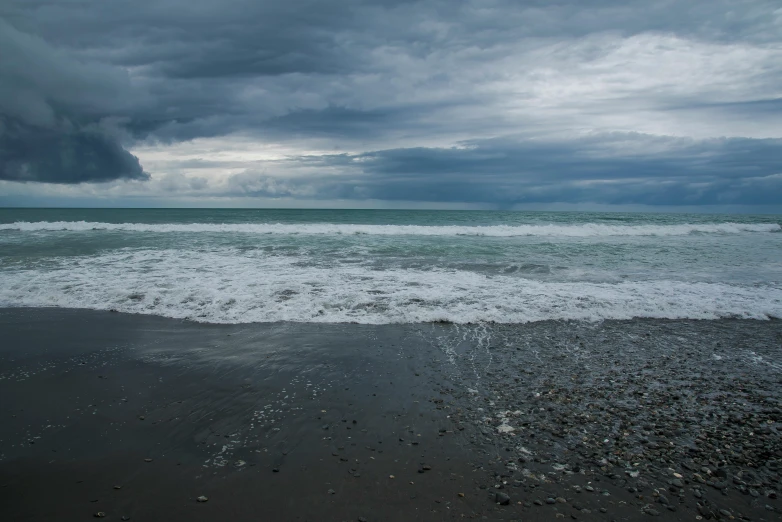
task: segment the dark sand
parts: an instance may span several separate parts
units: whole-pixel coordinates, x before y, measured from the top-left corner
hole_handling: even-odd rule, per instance
[[[492,520],[641,520],[654,517],[667,520],[721,519],[781,520],[782,414],[782,321],[616,321],[597,324],[549,322],[515,326],[254,324],[220,326],[102,312],[44,309],[3,309],[0,320],[0,520],[89,520],[100,511],[109,520],[279,520],[346,521],[487,519]]]

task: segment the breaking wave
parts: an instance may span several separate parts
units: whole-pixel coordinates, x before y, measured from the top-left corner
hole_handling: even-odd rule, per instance
[[[58,258],[51,267],[0,271],[0,306],[48,306],[120,311],[215,323],[242,323],[288,321],[310,322],[407,323],[442,321],[457,323],[493,322],[520,323],[550,319],[579,320],[625,319],[640,317],[710,319],[732,317],[763,319],[782,316],[782,288],[774,285],[743,285],[665,280],[609,282],[539,281],[504,275],[488,275],[465,270],[438,268],[429,270],[398,268],[379,271],[363,265],[311,266],[292,263],[287,258],[259,255],[248,256],[227,252],[203,252],[172,250],[144,250],[75,258]]]
[[[565,225],[545,224],[474,226],[373,225],[369,224],[287,224],[255,223],[218,224],[202,223],[178,224],[113,223],[75,221],[53,222],[19,222],[0,225],[0,230],[23,231],[71,231],[75,232],[106,231],[157,233],[224,233],[298,235],[374,235],[449,236],[478,236],[501,237],[534,236],[571,237],[646,236],[678,236],[692,234],[727,234],[780,232],[782,228],[779,224],[717,223],[709,224],[643,225],[615,225],[592,223]]]

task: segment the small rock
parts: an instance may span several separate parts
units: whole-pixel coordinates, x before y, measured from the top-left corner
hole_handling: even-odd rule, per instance
[[[106,513],[101,511],[94,513],[93,517],[100,518],[106,517]]]
[[[542,500],[536,499],[533,502],[534,504],[538,506],[542,506],[543,504]]]
[[[113,489],[117,490],[121,489],[121,486],[120,485],[116,485],[112,487],[114,488]]]
[[[553,498],[550,497],[546,499],[546,503],[550,505],[552,505],[556,503],[556,500]]]
[[[332,489],[329,489],[328,492],[328,494],[332,495],[336,494],[336,491]]]
[[[196,498],[197,502],[206,502],[208,501],[208,497],[201,495],[203,496],[199,496]]]
[[[510,502],[510,497],[506,494],[501,492],[497,492],[495,495],[495,502],[496,502],[501,505],[508,505]]]
[[[144,461],[148,463],[151,462],[152,462],[153,459],[151,458],[145,458]]]
[[[271,470],[275,473],[278,473],[280,471],[278,467],[277,469],[276,467]]]
[[[358,522],[367,522],[367,519],[364,517],[358,517]]]

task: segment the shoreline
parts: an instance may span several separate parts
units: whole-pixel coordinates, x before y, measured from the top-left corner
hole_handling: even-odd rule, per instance
[[[559,516],[584,520],[640,520],[655,515],[667,520],[728,519],[775,520],[779,515],[782,413],[782,322],[775,320],[647,320],[466,325],[435,323],[415,325],[373,325],[309,323],[208,324],[143,315],[49,308],[0,309],[0,330],[6,340],[0,354],[0,429],[0,517],[12,520],[84,520],[101,511],[114,520],[214,519],[335,520],[447,520],[469,518],[496,520],[552,520]]]

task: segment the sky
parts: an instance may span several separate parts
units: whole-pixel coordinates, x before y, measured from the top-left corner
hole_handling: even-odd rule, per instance
[[[776,0],[338,0],[6,0],[0,4],[0,206],[153,206],[650,210],[782,212],[782,5]]]

